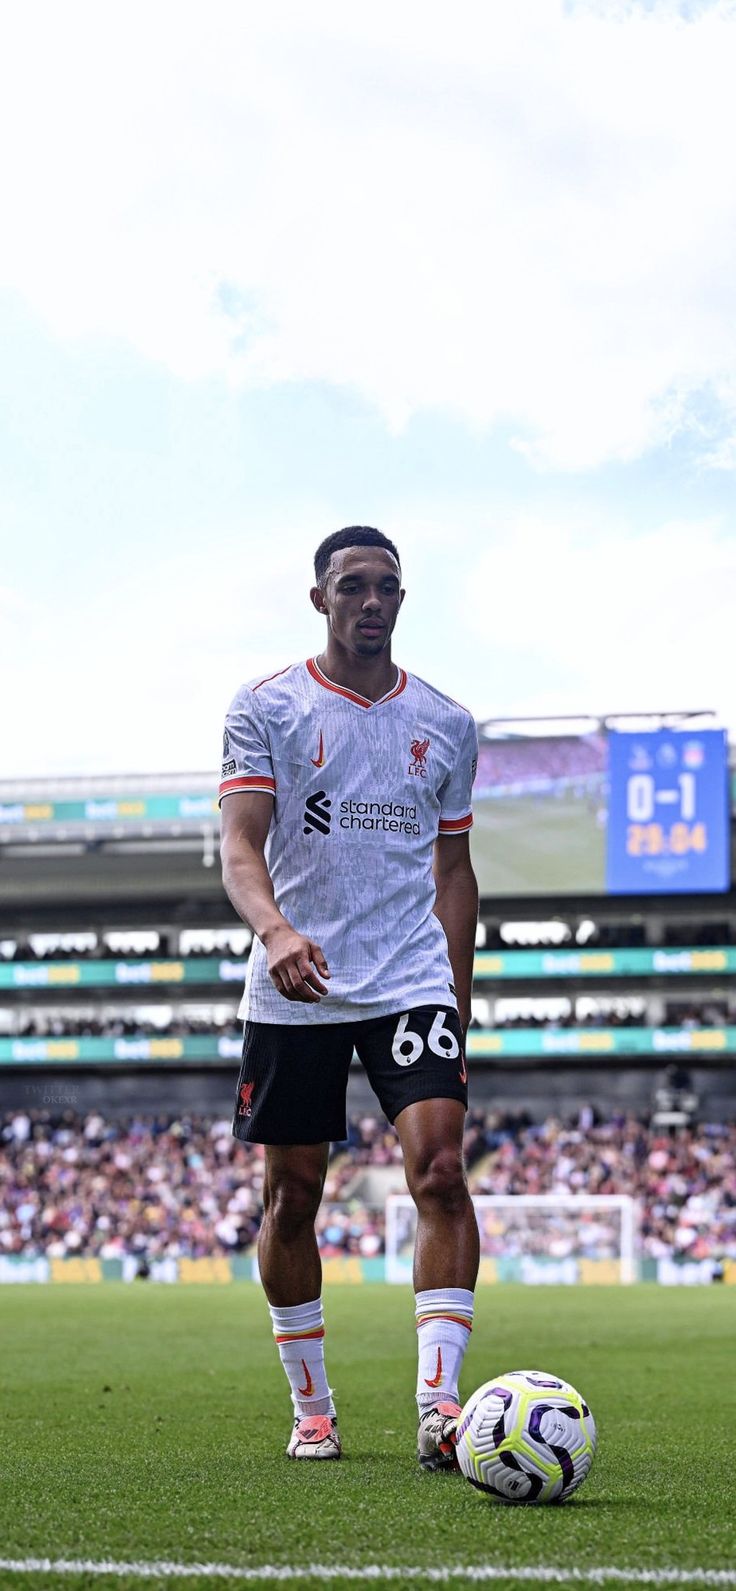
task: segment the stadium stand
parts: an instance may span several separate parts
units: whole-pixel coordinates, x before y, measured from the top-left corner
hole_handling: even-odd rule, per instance
[[[113,792],[92,779],[0,791],[0,1278],[11,1279],[4,1261],[132,1260],[134,1274],[161,1260],[233,1260],[250,1266],[262,1213],[263,1155],[232,1140],[230,1123],[241,1031],[236,1012],[250,937],[224,897],[217,859],[217,815],[209,776],[183,774],[175,779],[119,779]],[[736,1261],[736,895],[614,898],[540,889],[540,897],[482,898],[469,1055],[471,1102],[465,1145],[472,1187],[480,1194],[603,1192],[638,1200],[643,1260],[679,1265]],[[385,1194],[404,1188],[397,1142],[357,1066],[351,1074],[349,1138],[333,1148],[317,1234],[324,1259],[379,1263],[385,1249]],[[523,740],[489,739],[481,745],[477,791],[490,797],[517,790],[546,811],[585,811],[594,829],[601,811],[605,747],[600,733]]]
[[[476,785],[479,794],[503,792],[519,788],[541,792],[553,791],[558,783],[580,782],[603,777],[606,767],[606,744],[600,733],[577,737],[536,738],[532,740],[491,740],[480,744]]]
[[[97,1112],[85,1117],[34,1111],[10,1113],[0,1118],[0,1253],[28,1257],[100,1256],[196,1257],[252,1252],[262,1216],[263,1153],[231,1138],[230,1119],[141,1117],[113,1123]],[[631,1195],[640,1202],[642,1253],[653,1258],[736,1258],[736,1124],[701,1123],[672,1132],[628,1116],[600,1121],[584,1108],[574,1123],[553,1118],[535,1124],[521,1116],[473,1112],[468,1121],[466,1148],[471,1189],[481,1194],[582,1193]],[[385,1250],[384,1210],[349,1196],[361,1166],[401,1166],[397,1138],[382,1118],[366,1117],[351,1121],[347,1143],[334,1146],[318,1227],[318,1242],[324,1255],[378,1256]],[[393,1190],[404,1187],[400,1174]]]
[[[0,1031],[19,1037],[156,1036],[179,1036],[228,1032],[237,1037],[242,1031],[233,1008],[229,1012],[213,1011],[206,1015],[193,1015],[179,1010],[170,1018],[150,1019],[139,1013],[131,1016],[116,1011],[100,1014],[45,1010],[12,1014]],[[528,1029],[592,1029],[648,1026],[643,1009],[626,1009],[623,1004],[594,1011],[578,1012],[573,1008],[556,1016],[534,1014],[514,1015],[497,1014],[492,1027],[520,1031]],[[683,1005],[668,1001],[665,1007],[665,1024],[669,1027],[699,1028],[716,1027],[734,1020],[734,1008],[724,999],[719,1003],[709,1002],[702,1005],[692,1002]],[[473,1027],[480,1028],[481,1024],[474,1018]]]

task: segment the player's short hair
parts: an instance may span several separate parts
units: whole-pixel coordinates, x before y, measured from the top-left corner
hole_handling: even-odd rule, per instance
[[[353,526],[344,528],[331,534],[322,541],[316,551],[314,561],[316,583],[321,589],[325,586],[333,553],[350,547],[369,546],[383,547],[393,555],[400,567],[400,558],[395,544],[379,530],[369,526]]]

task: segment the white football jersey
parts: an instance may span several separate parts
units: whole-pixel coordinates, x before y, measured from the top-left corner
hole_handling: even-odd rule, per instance
[[[244,685],[236,694],[226,718],[220,801],[232,792],[267,791],[275,797],[265,855],[278,907],[294,928],[322,946],[331,975],[328,994],[315,1004],[289,1002],[275,990],[268,974],[265,948],[255,938],[238,1016],[259,1022],[301,1024],[366,1020],[427,1003],[456,1007],[445,932],[434,913],[433,848],[437,835],[462,833],[472,827],[471,792],[477,757],[477,731],[469,712],[423,681],[398,668],[392,689],[376,703],[331,682],[312,659],[292,665],[272,677]]]

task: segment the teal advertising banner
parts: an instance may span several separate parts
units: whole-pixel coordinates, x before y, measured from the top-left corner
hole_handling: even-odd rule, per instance
[[[571,978],[673,976],[736,972],[736,947],[677,948],[645,948],[606,950],[586,950],[550,949],[476,953],[474,968],[474,981],[502,979]]]
[[[174,793],[157,795],[103,796],[72,800],[24,802],[0,802],[0,827],[62,825],[163,823],[219,820],[218,803],[215,794],[191,793]],[[213,775],[213,791],[217,777]]]
[[[584,1028],[474,1029],[468,1035],[467,1051],[469,1059],[559,1059],[567,1057],[651,1057],[736,1055],[736,1026],[696,1029],[674,1028]],[[29,1066],[106,1065],[129,1066],[186,1063],[195,1064],[234,1062],[240,1060],[241,1042],[239,1034],[162,1036],[23,1038],[0,1037],[0,1064]]]
[[[672,977],[695,974],[736,973],[736,947],[678,948],[667,949],[561,950],[478,951],[475,956],[474,979],[477,983],[510,980],[667,976]],[[97,988],[114,989],[174,985],[241,985],[245,977],[246,959],[222,957],[161,958],[157,959],[53,961],[0,961],[0,989],[44,989]]]
[[[215,983],[240,986],[245,978],[246,960],[223,957],[193,957],[174,959],[157,959],[54,961],[0,962],[0,989],[41,989],[100,988],[117,989],[144,988],[154,985],[209,985]]]

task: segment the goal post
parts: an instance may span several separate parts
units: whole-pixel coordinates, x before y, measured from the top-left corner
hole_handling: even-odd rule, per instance
[[[473,1195],[480,1236],[481,1256],[480,1280],[540,1283],[632,1283],[638,1276],[638,1208],[636,1200],[627,1195],[557,1194],[521,1195]],[[410,1196],[396,1193],[386,1200],[386,1280],[393,1283],[410,1282],[416,1233],[416,1210]]]

